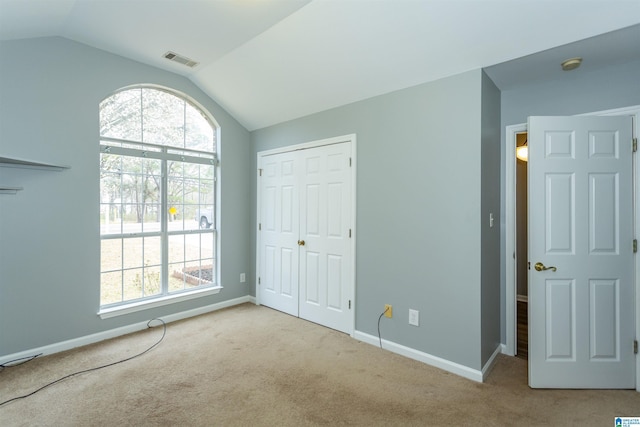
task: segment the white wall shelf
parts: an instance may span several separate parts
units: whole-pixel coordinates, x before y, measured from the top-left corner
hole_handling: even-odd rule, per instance
[[[57,165],[46,163],[27,160],[11,157],[0,157],[0,167],[9,167],[26,168],[57,171],[65,170],[70,168],[69,166],[65,166]]]
[[[18,168],[35,169],[53,171],[62,171],[70,168],[70,166],[64,166],[22,159],[11,157],[0,157],[0,167],[9,167]],[[0,194],[12,194],[14,195],[19,191],[24,189],[21,187],[6,186],[0,185]]]
[[[19,191],[23,189],[23,187],[14,187],[0,186],[0,194],[15,194]]]

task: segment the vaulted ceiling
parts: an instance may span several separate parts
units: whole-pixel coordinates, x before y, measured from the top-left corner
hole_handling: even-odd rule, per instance
[[[53,36],[60,36],[186,76],[228,111],[249,131],[392,91],[475,69],[488,67],[488,73],[502,90],[561,73],[559,63],[566,55],[585,56],[584,68],[605,66],[612,63],[640,59],[640,1],[633,0],[232,0],[0,0],[0,40]],[[163,56],[169,50],[197,61],[198,65],[192,68],[167,60]]]

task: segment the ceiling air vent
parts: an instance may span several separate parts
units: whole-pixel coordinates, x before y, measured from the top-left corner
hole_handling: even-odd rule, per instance
[[[163,57],[170,60],[192,68],[198,65],[198,62],[195,61],[184,56],[178,54],[174,52],[169,51],[163,55]]]

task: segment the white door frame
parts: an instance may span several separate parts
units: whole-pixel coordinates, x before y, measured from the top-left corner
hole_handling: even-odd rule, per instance
[[[527,132],[527,123],[506,126],[505,153],[505,236],[506,240],[505,245],[505,324],[506,339],[504,345],[503,353],[514,356],[516,347],[516,327],[517,323],[516,312],[516,273],[516,260],[514,256],[516,245],[515,203],[515,166],[516,162],[515,155],[515,148],[516,134]],[[640,105],[583,114],[579,116],[596,115],[606,116],[623,115],[634,115],[633,128],[633,137],[638,139],[638,127],[640,123]],[[636,340],[640,341],[640,256],[636,255],[635,260],[635,295],[636,299],[635,320],[635,334]],[[640,210],[635,206],[640,198],[640,176],[637,171],[637,167],[634,161],[634,182],[633,191],[635,196],[634,211],[634,233],[637,239],[637,224],[640,224]],[[640,356],[636,356],[636,390],[640,392]]]
[[[259,170],[262,163],[262,157],[277,154],[314,148],[324,146],[342,143],[350,143],[351,151],[350,155],[351,161],[351,220],[352,227],[351,244],[351,252],[352,256],[351,269],[349,273],[352,283],[351,308],[352,314],[351,319],[350,336],[353,337],[355,332],[356,283],[356,241],[357,237],[356,216],[356,175],[357,177],[356,169],[357,163],[356,158],[356,134],[350,134],[341,136],[324,139],[268,150],[257,152],[257,164]],[[260,222],[261,204],[261,196],[260,175],[258,170],[257,177],[257,189],[256,234],[256,276],[258,276],[260,271],[260,249],[261,245],[260,234],[258,228]],[[256,290],[256,304],[261,305],[260,298],[259,285],[256,278],[255,288]]]

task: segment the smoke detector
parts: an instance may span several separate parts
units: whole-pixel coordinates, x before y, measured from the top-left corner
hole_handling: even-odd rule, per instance
[[[167,59],[181,64],[189,67],[192,68],[198,65],[199,64],[198,62],[184,56],[183,56],[171,51],[168,51],[162,56]]]
[[[581,65],[582,59],[581,57],[574,57],[576,58],[571,58],[566,60],[561,63],[562,70],[565,71],[569,71],[573,70],[577,68]]]

